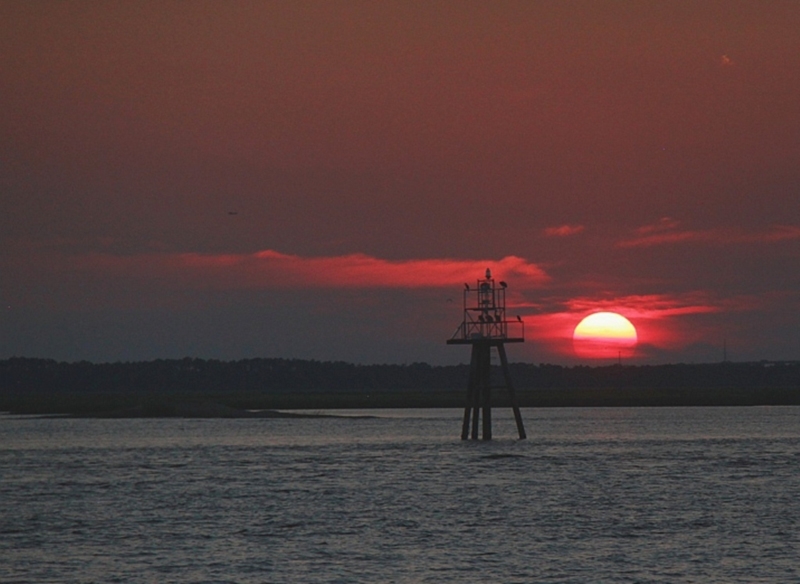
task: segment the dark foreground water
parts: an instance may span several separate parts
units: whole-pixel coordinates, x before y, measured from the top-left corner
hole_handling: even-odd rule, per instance
[[[510,412],[495,410],[495,442],[460,442],[460,411],[375,411],[375,419],[141,420],[0,419],[0,582],[15,582],[609,582],[798,582],[800,573],[800,408],[560,409],[522,410],[530,439],[517,442]]]

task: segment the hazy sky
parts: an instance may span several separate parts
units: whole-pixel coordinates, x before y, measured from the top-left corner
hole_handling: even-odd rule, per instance
[[[508,347],[512,361],[582,363],[572,352],[571,332],[583,316],[603,308],[627,315],[640,334],[635,363],[721,361],[724,342],[731,360],[800,358],[800,2],[605,1],[301,2],[13,2],[0,2],[0,355],[107,361],[183,357],[290,357],[363,362],[465,362],[469,349],[444,345],[460,321],[461,289],[489,267],[509,284],[510,313],[525,318],[528,343]]]

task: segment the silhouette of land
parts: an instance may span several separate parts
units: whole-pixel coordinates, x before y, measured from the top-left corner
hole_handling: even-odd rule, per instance
[[[283,359],[252,359],[228,362],[192,358],[119,363],[61,362],[43,359],[13,358],[0,361],[0,411],[22,414],[121,417],[271,417],[288,415],[277,410],[313,410],[347,408],[392,408],[463,407],[470,366],[432,366],[421,362],[407,365],[358,365],[349,363]],[[519,402],[522,407],[604,406],[787,405],[800,405],[800,361],[701,364],[580,366],[513,363],[509,366]],[[498,389],[492,397],[497,407],[509,406],[507,393]]]

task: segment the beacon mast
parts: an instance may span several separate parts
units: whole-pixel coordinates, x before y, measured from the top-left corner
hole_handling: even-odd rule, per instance
[[[462,439],[477,439],[481,409],[483,413],[482,424],[482,440],[492,439],[491,416],[491,391],[496,388],[506,388],[509,394],[520,440],[527,438],[511,380],[504,344],[524,342],[524,323],[519,317],[514,321],[506,321],[506,283],[502,281],[498,283],[492,278],[491,270],[487,267],[484,279],[478,280],[475,288],[466,283],[463,293],[463,321],[446,344],[467,344],[472,346],[469,380],[461,434]],[[491,381],[491,348],[498,350],[505,385],[492,388]]]

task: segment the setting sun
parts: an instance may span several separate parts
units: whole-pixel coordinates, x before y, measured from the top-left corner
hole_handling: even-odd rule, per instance
[[[577,355],[586,358],[614,358],[620,356],[631,356],[638,341],[636,329],[628,319],[618,313],[610,312],[598,312],[585,317],[576,327],[573,333],[573,346]]]

